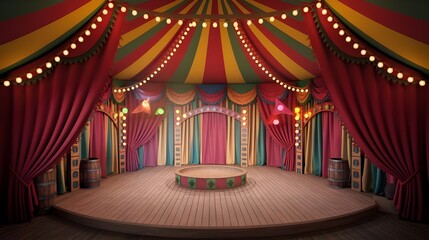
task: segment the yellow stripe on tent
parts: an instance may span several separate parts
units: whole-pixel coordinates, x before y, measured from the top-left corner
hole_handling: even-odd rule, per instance
[[[209,34],[210,28],[202,28],[201,36],[198,45],[192,65],[187,77],[185,81],[185,83],[196,83],[194,84],[202,83],[202,80],[204,76],[205,68],[207,53],[209,37]],[[196,78],[191,78],[191,76],[195,77]]]
[[[130,79],[132,78],[139,73],[140,70],[146,68],[151,61],[157,57],[170,41],[176,34],[180,28],[179,24],[174,24],[170,30],[148,51],[127,68],[122,71],[115,76],[115,78],[120,79]]]
[[[158,24],[159,24],[154,18],[146,23],[141,25],[138,27],[126,33],[121,36],[120,44],[120,48],[126,46],[126,45],[134,40],[147,32],[153,28]]]
[[[265,12],[275,12],[276,10],[269,7],[253,0],[247,0],[247,2],[251,4],[264,11]]]
[[[285,54],[272,42],[256,27],[253,24],[249,26],[251,30],[257,37],[262,43],[271,55],[276,59],[280,59],[282,60],[278,62],[295,77],[298,79],[307,79],[314,78],[314,76],[309,72],[295,62],[291,59]]]
[[[0,59],[0,69],[6,68],[30,56],[51,43],[63,35],[72,28],[76,26],[104,3],[104,0],[93,0],[72,12],[57,20],[47,25],[21,37],[7,43],[0,45],[0,51],[3,55]],[[20,48],[20,52],[16,50]],[[27,46],[24,48],[21,46]]]
[[[226,28],[220,27],[220,33],[222,46],[222,50],[224,62],[225,71],[228,83],[243,83],[245,82],[243,77],[235,60],[235,55],[234,55],[229,36],[228,31]]]
[[[343,16],[352,24],[361,30],[361,31],[393,52],[415,64],[429,70],[429,63],[428,59],[429,53],[429,45],[409,37],[393,30],[361,14],[337,0],[327,0],[327,3]]]

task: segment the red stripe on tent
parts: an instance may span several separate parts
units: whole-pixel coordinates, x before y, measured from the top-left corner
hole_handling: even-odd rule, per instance
[[[194,31],[189,31],[185,39],[177,50],[165,66],[151,81],[152,82],[175,83],[183,83],[186,79],[172,79],[172,77],[182,62],[185,55],[193,37]],[[167,55],[172,47],[168,47],[163,53],[157,61],[152,63],[149,67],[142,71],[137,75],[136,74],[136,79],[140,79],[143,80],[161,65],[167,57]],[[182,29],[178,33],[175,39],[171,44],[176,44],[177,37],[181,37],[182,33],[186,27],[184,22]]]
[[[304,68],[309,72],[315,76],[319,75],[319,69],[316,62],[313,62],[308,59],[291,47],[286,43],[280,39],[277,38],[272,32],[268,30],[264,27],[260,25],[255,25],[262,33],[276,45],[279,49],[296,63]],[[277,59],[272,57],[266,50],[266,49],[262,44],[258,44],[258,49],[264,49],[264,53],[263,55],[266,60],[276,69],[280,72],[283,72],[284,67],[280,65]],[[258,41],[253,41],[253,43],[261,43]],[[281,68],[276,68],[279,66]]]
[[[248,38],[253,45],[253,48],[259,56],[259,60],[263,60],[263,64],[266,68],[269,67],[271,72],[278,78],[286,79],[291,80],[296,80],[296,77],[293,75],[286,69],[270,54],[266,48],[265,49],[264,43],[260,42],[259,40],[252,32],[248,27],[246,27],[242,30],[245,31]],[[262,70],[257,66],[256,70],[257,72],[261,72]],[[273,40],[273,37],[267,37],[271,40]],[[253,62],[255,61],[251,60],[249,61]],[[284,53],[287,55],[289,54]],[[256,23],[255,26],[257,26]]]
[[[349,7],[371,19],[387,27],[410,37],[425,43],[429,45],[429,36],[428,32],[429,26],[429,22],[415,18],[384,8],[378,6],[369,2],[363,1],[345,0],[340,1]]]
[[[77,0],[73,1],[64,1],[60,3],[26,15],[17,17],[6,21],[0,22],[0,28],[4,32],[0,36],[0,44],[6,43],[30,33],[61,18],[66,15],[74,11],[89,2],[91,0]]]
[[[148,40],[148,41],[141,45],[119,61],[114,64],[112,71],[113,75],[115,75],[121,72],[138,59],[142,56],[156,44],[174,25],[170,24],[165,27]]]
[[[227,82],[222,51],[222,43],[219,28],[224,26],[219,26],[216,28],[210,28],[208,47],[207,51],[205,68],[203,82],[201,83],[225,83]]]

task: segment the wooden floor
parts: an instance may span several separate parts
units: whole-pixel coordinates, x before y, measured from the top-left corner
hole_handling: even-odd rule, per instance
[[[349,188],[335,189],[328,186],[328,180],[318,177],[298,174],[271,167],[248,167],[247,184],[239,188],[224,190],[194,190],[176,186],[174,172],[176,168],[169,166],[160,166],[156,167],[148,167],[143,170],[109,177],[102,180],[100,187],[93,189],[83,189],[59,196],[52,210],[55,215],[92,227],[124,233],[150,236],[194,238],[199,237],[253,237],[282,236],[325,229],[351,223],[376,213],[376,204],[370,195],[353,191]]]

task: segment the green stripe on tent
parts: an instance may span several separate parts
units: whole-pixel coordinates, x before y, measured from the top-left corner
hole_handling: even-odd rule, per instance
[[[238,39],[234,29],[232,28],[228,28],[228,32],[235,59],[236,59],[237,64],[245,82],[250,83],[255,83],[254,78],[257,76],[253,69],[250,65],[247,59],[245,54],[241,49],[241,44]]]
[[[63,0],[41,0],[37,1],[19,0],[2,0],[0,3],[0,21],[4,21],[21,16],[37,12],[41,10],[55,5],[59,3],[63,2]]]
[[[419,1],[415,1],[393,0],[388,0],[390,1],[382,0],[367,0],[367,2],[369,2],[380,7],[394,11],[408,16],[414,18],[416,18],[428,21],[429,19],[428,8],[429,10],[429,1],[425,0]]]
[[[187,77],[193,63],[194,58],[197,50],[199,41],[201,37],[202,27],[201,25],[198,25],[195,30],[188,48],[183,58],[174,74],[173,74],[171,78],[171,82],[179,82],[183,83]]]
[[[336,17],[338,17],[343,24],[358,36],[361,38],[371,46],[380,51],[388,56],[413,68],[421,72],[425,75],[429,75],[429,70],[428,70],[423,67],[419,66],[405,58],[392,51],[366,34],[364,32],[357,28],[337,11],[335,9],[328,5],[330,10],[334,13]]]
[[[98,12],[99,8],[98,8],[93,11],[93,12],[80,22],[72,28],[70,29],[61,36],[50,43],[41,48],[33,54],[13,64],[8,67],[1,70],[0,71],[0,76],[5,73],[13,69],[26,64],[27,63],[32,61],[42,56],[60,45],[67,40],[83,27],[93,16],[94,14]]]
[[[135,50],[140,47],[148,41],[158,33],[164,28],[165,28],[167,24],[164,20],[154,27],[146,32],[146,33],[141,35],[126,45],[120,48],[119,47],[114,60],[116,62],[117,62],[121,60],[126,56],[130,54]]]
[[[282,31],[280,30],[270,23],[269,23],[264,22],[264,27],[270,32],[275,35],[278,39],[282,41],[287,45],[294,49],[295,50],[300,54],[309,60],[309,61],[316,62],[312,49],[305,45],[304,45]]]

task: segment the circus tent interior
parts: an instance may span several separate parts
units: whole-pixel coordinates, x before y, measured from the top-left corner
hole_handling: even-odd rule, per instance
[[[66,197],[79,195],[93,199],[97,191],[122,192],[113,186],[122,179],[137,185],[137,173],[141,173],[143,178],[169,171],[167,178],[155,180],[177,195],[187,199],[186,193],[233,194],[240,199],[263,186],[264,176],[260,171],[276,171],[277,187],[289,189],[283,177],[294,176],[299,182],[311,177],[327,186],[325,191],[345,191],[349,194],[381,196],[391,201],[401,219],[416,222],[427,222],[429,209],[429,110],[429,18],[425,11],[429,5],[421,0],[410,3],[405,1],[301,0],[191,0],[84,0],[66,1],[53,0],[49,1],[1,1],[0,6],[0,127],[0,211],[3,223],[20,223],[30,221],[47,209],[58,212],[70,202]],[[175,176],[174,171],[184,166],[233,166],[247,171],[247,178],[227,178],[224,182],[210,178],[201,183],[188,176]],[[223,228],[208,221],[209,230]],[[137,219],[150,219],[147,211]],[[267,186],[260,191],[276,192]],[[53,198],[46,207],[44,198]],[[278,199],[286,199],[279,189]],[[162,192],[161,188],[146,197]],[[235,185],[237,189],[222,189]]]

